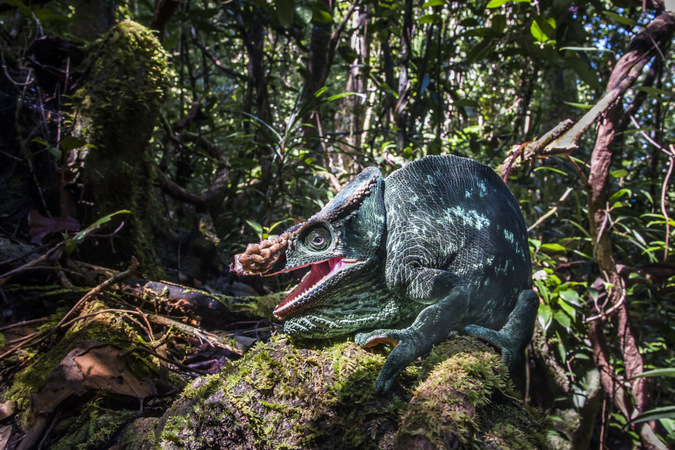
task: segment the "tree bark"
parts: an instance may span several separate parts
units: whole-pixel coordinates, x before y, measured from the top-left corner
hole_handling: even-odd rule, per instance
[[[621,101],[616,100],[607,112],[603,123],[599,126],[595,145],[592,153],[589,183],[588,211],[591,235],[594,242],[594,257],[607,282],[613,285],[608,291],[607,311],[599,311],[599,319],[592,323],[589,335],[594,351],[594,359],[601,373],[601,379],[605,393],[611,397],[615,407],[629,420],[636,414],[648,410],[650,399],[646,378],[632,378],[643,372],[643,362],[635,334],[631,326],[624,285],[616,264],[610,239],[608,208],[610,168],[617,149],[612,144],[617,133],[621,132],[620,124],[623,113]],[[629,73],[638,74],[652,57],[661,57],[675,30],[675,15],[667,13],[657,17],[631,42],[626,53],[620,58],[611,74],[607,89],[608,93],[624,83]],[[619,341],[625,365],[626,377],[632,398],[617,379],[617,375],[611,363],[604,333],[604,324],[609,318],[605,313],[610,310],[615,316]],[[649,449],[664,448],[647,422],[636,426],[643,446]]]

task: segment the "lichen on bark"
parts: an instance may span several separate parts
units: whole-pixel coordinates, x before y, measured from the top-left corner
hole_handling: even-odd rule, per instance
[[[127,20],[116,25],[93,45],[90,69],[83,87],[73,95],[73,134],[85,138],[88,146],[80,149],[78,155],[82,165],[82,181],[85,200],[90,203],[86,216],[88,223],[119,210],[131,210],[130,225],[122,230],[115,245],[99,245],[95,252],[103,261],[114,249],[116,262],[128,263],[128,257],[135,256],[141,261],[144,272],[151,277],[160,277],[162,273],[158,264],[153,240],[164,228],[160,205],[155,193],[155,168],[149,142],[160,107],[168,92],[171,76],[167,63],[167,55],[150,30],[132,21]]]

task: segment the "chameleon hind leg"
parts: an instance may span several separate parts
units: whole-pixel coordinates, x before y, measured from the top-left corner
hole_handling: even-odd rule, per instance
[[[431,305],[422,310],[413,323],[407,328],[402,330],[392,329],[382,329],[355,335],[355,342],[362,347],[371,347],[380,343],[390,343],[395,345],[385,362],[376,381],[375,386],[377,392],[384,392],[388,391],[399,374],[416,358],[429,352],[433,346],[441,342],[456,333],[456,329],[461,329],[460,323],[466,313],[469,303],[469,291],[463,286],[459,286],[452,289],[449,295],[439,302]]]
[[[486,341],[502,350],[502,360],[512,376],[517,373],[522,362],[524,351],[532,337],[539,304],[539,300],[535,292],[528,289],[521,292],[514,309],[510,314],[506,324],[498,331],[476,325],[469,325],[464,328],[468,335],[476,337]]]

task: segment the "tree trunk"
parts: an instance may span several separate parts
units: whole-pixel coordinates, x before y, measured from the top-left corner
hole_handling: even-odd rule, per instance
[[[633,378],[643,372],[643,361],[635,334],[631,326],[624,285],[614,260],[609,228],[610,224],[608,206],[610,168],[617,148],[612,146],[615,137],[621,130],[622,105],[620,100],[614,103],[606,113],[605,120],[598,129],[596,141],[592,154],[589,182],[588,212],[595,259],[607,282],[612,285],[608,292],[607,311],[599,311],[600,316],[591,326],[589,335],[594,351],[594,359],[600,371],[602,384],[606,394],[611,396],[615,407],[629,420],[637,413],[643,412],[649,408],[650,398],[646,378]],[[613,70],[606,91],[617,88],[631,73],[638,73],[653,56],[661,57],[675,30],[675,15],[667,13],[657,17],[645,30],[632,41],[626,53],[619,60]],[[623,387],[624,382],[617,380],[616,372],[611,363],[604,335],[604,322],[611,318],[605,315],[612,311],[617,323],[618,337],[625,365],[625,377],[631,390],[631,396]],[[649,423],[642,423],[635,427],[645,449],[665,448],[655,435]]]

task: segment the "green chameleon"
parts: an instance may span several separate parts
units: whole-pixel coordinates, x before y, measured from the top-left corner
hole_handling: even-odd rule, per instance
[[[531,287],[531,268],[525,224],[517,202],[501,179],[487,166],[466,158],[446,155],[426,157],[408,164],[384,178],[376,167],[367,168],[342,189],[322,210],[311,218],[257,244],[249,244],[245,252],[235,256],[234,271],[241,275],[270,275],[309,266],[311,270],[276,308],[274,314],[285,321],[284,329],[288,334],[304,338],[325,338],[358,332],[354,340],[361,346],[370,347],[383,342],[395,345],[376,380],[376,389],[381,392],[389,390],[397,376],[416,358],[429,352],[433,346],[458,333],[479,337],[500,348],[505,364],[513,374],[522,362],[523,353],[532,336],[539,302]]]

